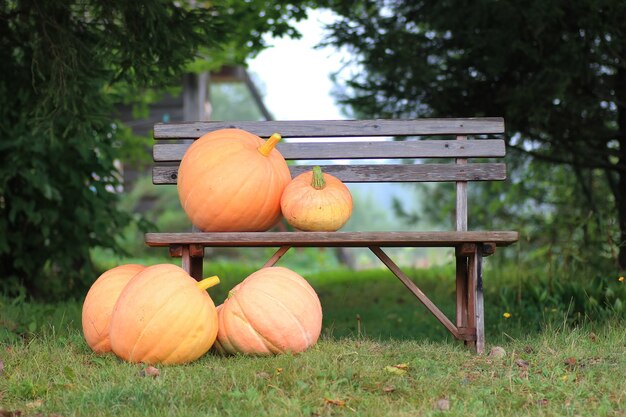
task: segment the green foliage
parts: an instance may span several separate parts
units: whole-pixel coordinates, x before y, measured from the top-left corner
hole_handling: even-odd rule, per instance
[[[519,171],[513,180],[527,183],[520,187],[532,192],[529,198],[517,191],[503,198],[515,208],[525,207],[540,212],[547,205],[547,216],[533,226],[514,212],[512,217],[503,217],[509,225],[540,228],[557,223],[560,230],[573,229],[586,233],[578,226],[585,221],[589,239],[574,239],[580,250],[606,260],[607,246],[622,248],[617,258],[621,268],[626,268],[626,152],[626,70],[623,64],[626,54],[626,43],[621,35],[626,29],[626,3],[617,0],[595,1],[533,0],[522,3],[513,0],[462,2],[451,0],[421,1],[354,0],[349,2],[328,0],[320,2],[338,13],[339,19],[330,25],[327,43],[346,49],[353,54],[353,62],[337,75],[343,89],[338,97],[359,117],[424,117],[503,116],[506,122],[509,146],[538,161],[567,164],[566,168],[542,166],[519,156]],[[496,188],[490,198],[479,203],[486,217],[491,211]],[[547,191],[547,204],[535,190]]]
[[[17,0],[0,2],[0,205],[0,264],[1,290],[14,294],[24,290],[35,296],[51,298],[82,292],[95,276],[90,258],[90,248],[101,247],[122,251],[115,235],[131,223],[142,224],[137,218],[117,208],[120,180],[116,159],[127,158],[132,162],[138,159],[143,142],[114,120],[115,102],[145,102],[158,90],[178,83],[183,70],[193,59],[210,56],[230,47],[238,60],[264,46],[263,33],[294,34],[287,22],[291,17],[303,17],[303,10],[299,7],[262,1],[247,2],[234,0],[224,4],[191,4],[167,0],[137,3],[118,0],[60,1]]]

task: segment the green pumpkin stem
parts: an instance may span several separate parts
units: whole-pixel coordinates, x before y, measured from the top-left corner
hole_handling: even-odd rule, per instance
[[[260,146],[258,147],[258,151],[263,155],[267,157],[270,153],[275,147],[282,138],[280,134],[279,133],[275,133],[270,136],[270,138]]]
[[[206,278],[200,281],[195,284],[202,290],[207,290],[207,289],[216,285],[220,283],[220,280],[218,276],[211,276],[213,277]]]
[[[326,183],[323,176],[323,173],[320,166],[315,166],[312,171],[313,171],[312,182],[311,184],[314,189],[320,190],[324,189],[326,185]]]

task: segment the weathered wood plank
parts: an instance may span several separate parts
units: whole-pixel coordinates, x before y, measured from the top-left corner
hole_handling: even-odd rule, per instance
[[[458,181],[456,184],[456,211],[455,215],[456,219],[456,231],[464,231],[468,229],[468,209],[467,186],[467,181]],[[458,166],[465,166],[469,163],[466,158],[457,158],[455,162]],[[457,143],[464,145],[467,141],[467,136],[457,136]]]
[[[381,158],[393,159],[410,158],[462,158],[485,157],[504,157],[506,153],[504,141],[499,139],[471,140],[463,143],[453,140],[394,141],[378,142],[374,141],[360,142],[331,142],[309,143],[279,143],[277,147],[285,159],[290,160],[368,159]],[[191,144],[154,144],[153,149],[153,159],[157,162],[179,162],[190,145]]]
[[[483,287],[482,264],[482,255],[480,246],[479,246],[476,253],[470,259],[470,265],[473,271],[476,275],[475,313],[476,315],[476,350],[477,354],[485,354],[485,341],[484,318],[484,302]]]
[[[460,256],[456,253],[456,326],[459,328],[463,328],[467,327],[468,307],[467,308],[468,295],[467,291],[468,271],[468,258],[464,256]]]
[[[168,246],[172,244],[198,244],[210,247],[278,247],[283,246],[306,247],[367,247],[371,246],[390,247],[453,247],[465,243],[473,243],[492,242],[499,246],[507,246],[519,240],[519,234],[515,231],[447,231],[445,232],[249,232],[179,233],[145,233],[145,243],[150,246]]]
[[[424,164],[410,165],[406,164],[388,165],[321,165],[323,171],[333,175],[346,183],[357,182],[432,182],[506,180],[506,165],[502,163],[480,163],[460,166],[451,164]],[[153,184],[177,184],[178,165],[155,165],[153,169]],[[293,177],[312,169],[310,165],[289,166]]]
[[[278,131],[284,138],[293,137],[351,137],[384,136],[461,135],[496,134],[504,133],[504,118],[493,118],[431,118],[408,120],[340,120],[288,121],[216,121],[158,124],[154,125],[154,139],[180,139],[197,138],[206,133],[223,128],[241,128],[265,138]]]

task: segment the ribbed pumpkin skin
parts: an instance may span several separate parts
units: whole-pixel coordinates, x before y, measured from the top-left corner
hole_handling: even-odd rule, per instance
[[[322,189],[316,189],[311,185],[313,175],[312,170],[299,175],[291,181],[285,189],[281,199],[281,209],[286,221],[295,228],[304,231],[335,231],[341,228],[349,219],[352,213],[353,204],[351,194],[343,182],[330,174],[322,173],[326,186]]]
[[[111,321],[110,335],[112,350],[119,357],[130,362],[177,364],[193,361],[207,352],[214,343],[217,333],[217,314],[214,303],[206,291],[197,287],[196,282],[180,267],[168,264],[150,266],[132,278],[121,294],[115,306]]]
[[[281,267],[268,267],[255,272],[230,291],[229,297],[218,308],[218,334],[215,346],[218,351],[229,354],[241,353],[252,355],[268,355],[290,352],[295,353],[303,351],[316,343],[320,335],[322,322],[322,311],[320,302],[314,290],[303,277],[288,269]]]
[[[178,173],[178,193],[182,207],[194,225],[206,232],[247,231],[266,231],[278,222],[280,215],[280,198],[285,187],[291,180],[289,169],[283,157],[275,148],[266,157],[257,150],[265,141],[255,135],[240,129],[222,129],[204,135],[193,143],[182,158]]]
[[[93,283],[84,300],[82,311],[82,324],[83,332],[86,342],[95,353],[103,353],[111,351],[111,346],[109,336],[109,331],[111,316],[116,302],[123,289],[131,279],[135,275],[145,269],[145,266],[136,264],[126,264],[111,269],[105,272]]]

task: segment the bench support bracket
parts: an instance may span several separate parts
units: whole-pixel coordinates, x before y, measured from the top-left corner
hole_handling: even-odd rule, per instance
[[[466,341],[466,343],[476,341],[476,329],[471,326],[465,326],[460,328],[454,325],[448,318],[417,286],[387,255],[380,247],[373,246],[369,248],[389,269],[405,286],[437,319],[455,338]]]
[[[270,267],[276,264],[281,257],[292,247],[290,246],[281,246],[269,260],[264,264],[262,268]]]

